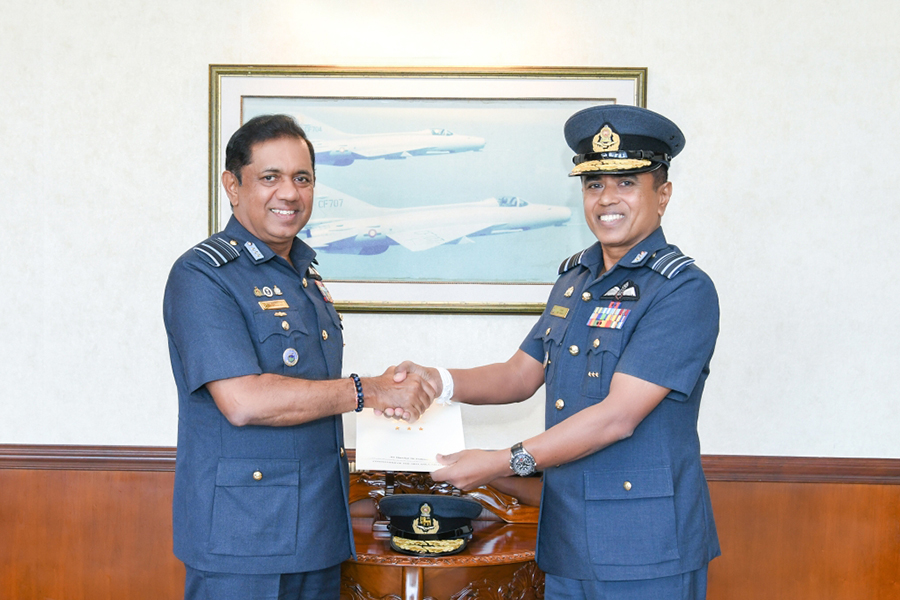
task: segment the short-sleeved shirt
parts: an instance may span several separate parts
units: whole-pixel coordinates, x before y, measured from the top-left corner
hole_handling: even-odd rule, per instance
[[[175,555],[197,570],[236,573],[283,573],[312,571],[332,566],[352,556],[353,548],[347,496],[349,479],[340,415],[288,427],[234,426],[220,412],[205,385],[211,381],[268,373],[313,380],[340,378],[342,365],[342,327],[330,296],[314,266],[315,252],[300,240],[294,240],[289,262],[277,255],[232,217],[224,230],[186,252],[173,265],[165,291],[164,314],[172,367],[179,396],[178,442],[173,510]]]
[[[545,470],[538,541],[538,564],[547,573],[575,579],[625,580],[661,577],[696,570],[720,553],[707,486],[701,467],[697,423],[700,400],[718,332],[719,311],[716,290],[708,276],[665,240],[661,227],[635,246],[611,270],[603,272],[602,250],[599,242],[565,263],[541,317],[519,348],[545,365],[546,402],[545,417],[547,429],[606,398],[614,372],[621,372],[672,390],[663,401],[638,425],[632,436],[576,461]]]

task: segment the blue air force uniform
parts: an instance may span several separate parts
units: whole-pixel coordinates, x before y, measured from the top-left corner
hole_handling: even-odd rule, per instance
[[[626,580],[662,577],[699,569],[720,553],[707,485],[701,468],[697,423],[700,401],[718,331],[718,299],[710,278],[666,240],[661,228],[639,243],[611,270],[601,274],[603,261],[599,242],[565,262],[542,315],[520,348],[545,365],[547,428],[606,398],[614,372],[621,372],[673,390],[635,429],[632,436],[582,459],[545,470],[537,553],[538,564],[545,572],[572,579]]]
[[[290,253],[293,267],[252,235],[233,216],[225,229],[182,255],[172,268],[165,293],[164,314],[171,360],[179,397],[178,443],[173,512],[175,554],[188,566],[202,571],[251,574],[311,572],[333,566],[353,556],[353,546],[348,504],[348,466],[343,447],[342,418],[333,416],[291,427],[232,426],[218,409],[204,384],[211,381],[267,373],[318,381],[341,377],[343,344],[339,317],[314,266],[315,251],[296,239]]]
[[[603,597],[705,598],[707,563],[720,553],[707,483],[702,470],[697,425],[700,402],[718,332],[719,314],[717,293],[709,277],[665,239],[662,228],[649,223],[650,229],[605,272],[601,227],[597,243],[564,262],[541,318],[519,348],[545,365],[547,429],[608,397],[613,373],[623,373],[671,390],[629,436],[579,460],[545,469],[536,561],[559,590],[585,597],[584,590],[602,590]],[[682,150],[685,140],[680,128],[663,116],[637,106],[605,105],[579,111],[567,121],[564,131],[567,143],[575,153],[573,175],[608,185],[655,171],[653,182],[658,191],[671,159]],[[612,192],[595,198],[595,208],[628,220],[635,217]]]

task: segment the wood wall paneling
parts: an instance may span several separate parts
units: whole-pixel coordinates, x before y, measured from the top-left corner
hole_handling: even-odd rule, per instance
[[[0,446],[0,599],[7,600],[159,600],[182,597],[184,569],[172,553],[171,512],[174,458],[173,448],[42,446]],[[900,459],[866,459],[704,456],[723,555],[710,564],[709,600],[900,600]]]

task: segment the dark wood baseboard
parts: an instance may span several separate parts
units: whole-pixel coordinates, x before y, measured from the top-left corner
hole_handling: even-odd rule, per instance
[[[900,459],[878,458],[802,457],[727,455],[703,455],[703,468],[709,481],[808,483],[859,483],[900,485]],[[0,469],[9,469],[105,471],[175,471],[175,447],[121,446],[13,445],[0,445]],[[356,453],[349,449],[349,457],[352,462]]]

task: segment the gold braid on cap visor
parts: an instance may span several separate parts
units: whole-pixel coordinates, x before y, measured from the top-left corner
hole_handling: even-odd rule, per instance
[[[644,159],[607,159],[595,160],[583,162],[575,166],[569,175],[577,175],[585,172],[604,171],[614,171],[629,170],[641,168],[651,165],[652,161]]]
[[[461,538],[442,540],[414,540],[393,536],[392,540],[395,545],[401,549],[418,553],[440,553],[454,551],[460,548],[466,541]]]

